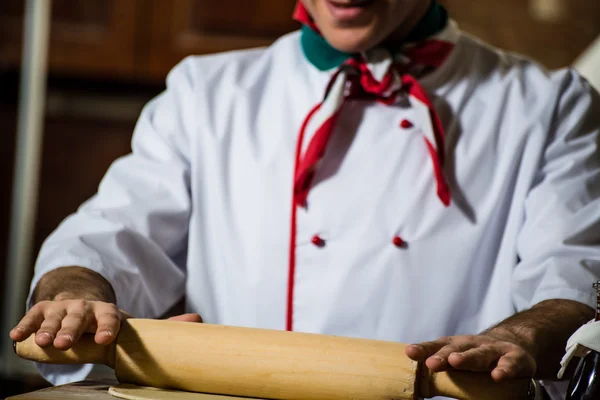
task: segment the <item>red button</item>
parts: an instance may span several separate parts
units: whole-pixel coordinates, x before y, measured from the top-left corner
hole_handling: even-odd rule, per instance
[[[400,124],[401,128],[405,129],[409,129],[413,127],[413,123],[410,121],[406,119],[403,119]]]
[[[325,242],[320,236],[316,235],[314,235],[311,240],[312,243],[316,246],[320,247],[324,246]]]
[[[404,247],[405,243],[406,244],[404,240],[400,237],[399,236],[395,236],[393,239],[393,244],[397,247]]]

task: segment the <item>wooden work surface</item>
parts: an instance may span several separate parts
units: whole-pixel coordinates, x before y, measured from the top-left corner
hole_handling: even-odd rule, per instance
[[[118,383],[115,381],[86,381],[48,388],[33,392],[19,395],[7,398],[6,400],[54,400],[87,399],[114,400],[115,398],[108,393],[108,388]]]
[[[37,391],[19,395],[7,398],[6,400],[61,400],[84,399],[115,400],[117,399],[108,393],[108,388],[119,383],[112,380],[104,380],[102,381],[88,381],[48,388]],[[234,397],[208,395],[199,395],[207,397],[197,397],[199,400],[220,398],[223,400],[230,400]],[[550,399],[545,390],[542,394],[542,398],[546,400]],[[166,399],[170,399],[170,397],[163,397]],[[253,400],[251,399],[242,399],[245,400]]]
[[[106,380],[102,381],[88,381],[59,386],[48,388],[33,392],[19,395],[5,399],[8,400],[60,400],[85,399],[114,400],[118,398],[112,396],[109,392],[110,387],[118,384],[118,382],[111,380]],[[122,394],[134,395],[143,395],[150,400],[233,400],[242,398],[217,395],[194,393],[164,390],[152,388],[143,388],[132,385],[119,385]]]

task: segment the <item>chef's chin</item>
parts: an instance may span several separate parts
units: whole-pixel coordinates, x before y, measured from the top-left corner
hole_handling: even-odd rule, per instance
[[[363,52],[376,46],[383,38],[378,38],[369,27],[334,27],[327,29],[321,29],[321,32],[330,45],[338,50],[349,53]]]
[[[350,53],[365,51],[375,47],[397,31],[402,29],[403,25],[411,23],[415,13],[426,9],[431,0],[301,0],[305,7],[316,23],[321,33],[331,46],[339,50]]]

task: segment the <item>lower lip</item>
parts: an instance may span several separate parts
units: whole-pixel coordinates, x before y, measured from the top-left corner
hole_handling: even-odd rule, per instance
[[[331,15],[336,19],[342,21],[348,21],[353,20],[359,17],[363,14],[366,13],[369,7],[372,3],[372,1],[361,2],[361,5],[346,7],[338,5],[328,0],[325,0],[325,2]]]

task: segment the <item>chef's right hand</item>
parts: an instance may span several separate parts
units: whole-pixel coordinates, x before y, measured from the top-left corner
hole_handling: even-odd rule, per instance
[[[104,345],[111,343],[116,337],[121,325],[121,321],[131,316],[119,310],[115,304],[105,302],[74,299],[55,301],[42,301],[34,305],[10,333],[11,339],[17,342],[21,342],[35,333],[35,343],[41,347],[48,347],[52,345],[59,350],[66,350],[72,347],[79,339],[83,333],[95,333],[95,342]]]

